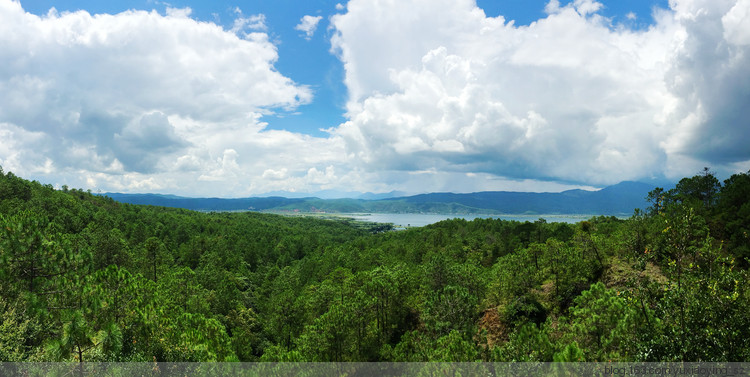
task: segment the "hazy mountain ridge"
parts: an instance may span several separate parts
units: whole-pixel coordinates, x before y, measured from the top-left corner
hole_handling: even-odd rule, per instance
[[[259,197],[245,198],[194,198],[155,194],[137,194],[107,193],[102,195],[110,197],[115,200],[125,203],[180,208],[195,210],[226,211],[239,210],[266,210],[294,203],[301,203],[310,198]]]
[[[156,194],[132,194],[110,193],[103,194],[115,200],[127,203],[174,207],[195,210],[224,211],[239,210],[319,211],[344,213],[349,212],[413,213],[427,212],[432,213],[468,214],[472,213],[495,214],[499,213],[514,214],[583,214],[602,215],[631,214],[635,208],[646,208],[645,196],[655,187],[646,183],[626,181],[597,191],[571,190],[558,193],[547,193],[492,191],[469,193],[433,193],[382,199],[323,199],[315,197],[289,198],[279,196],[226,199],[220,198],[193,198]],[[376,194],[367,197],[377,198]]]
[[[631,214],[635,208],[643,208],[647,206],[645,199],[648,192],[655,187],[646,183],[634,182],[622,182],[598,191],[570,190],[558,193],[538,193],[494,191],[465,194],[441,193],[424,194],[403,198],[407,201],[417,203],[440,202],[452,202],[475,208],[489,209],[503,213],[515,214],[526,213],[554,214],[558,213],[575,214]]]

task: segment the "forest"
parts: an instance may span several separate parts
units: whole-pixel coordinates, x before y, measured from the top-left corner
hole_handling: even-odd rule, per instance
[[[314,218],[293,218],[255,212],[203,213],[180,209],[125,204],[81,190],[29,181],[0,169],[0,361],[650,361],[750,361],[750,300],[748,274],[750,260],[750,172],[734,175],[721,183],[709,170],[681,180],[673,190],[655,189],[648,194],[649,209],[636,210],[628,220],[600,216],[576,224],[480,219],[469,221],[455,219],[401,231]]]

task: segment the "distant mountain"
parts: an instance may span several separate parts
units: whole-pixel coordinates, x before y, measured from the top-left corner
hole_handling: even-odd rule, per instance
[[[645,197],[655,187],[649,184],[637,182],[623,182],[597,191],[571,190],[558,193],[509,192],[501,191],[458,194],[452,193],[432,193],[401,197],[388,197],[388,194],[362,194],[363,198],[322,199],[317,197],[288,198],[279,196],[232,199],[210,198],[188,198],[169,195],[149,194],[128,194],[110,193],[104,194],[115,200],[128,203],[184,208],[194,210],[225,211],[236,210],[321,211],[339,213],[350,213],[365,212],[388,213],[507,214],[579,214],[602,215],[630,215],[635,208],[647,208]]]
[[[193,210],[221,211],[244,210],[266,210],[294,203],[304,202],[306,198],[260,197],[231,199],[215,198],[191,198],[168,195],[152,194],[137,194],[105,193],[104,195],[120,202],[134,204],[181,208]]]
[[[254,196],[257,197],[273,197],[296,198],[301,198],[320,197],[312,193],[303,193],[287,191],[271,191]]]
[[[454,203],[474,208],[488,209],[502,213],[515,214],[531,213],[548,214],[631,214],[635,208],[645,208],[647,204],[644,197],[655,187],[644,183],[636,182],[624,182],[596,191],[570,190],[559,193],[498,192],[480,192],[467,194],[437,193],[424,194],[407,197],[401,199],[410,203]]]
[[[358,198],[364,193],[352,191],[324,190],[313,192],[302,192],[280,191],[273,191],[258,195],[256,197],[274,197],[297,198],[312,198],[329,199],[352,198]]]
[[[377,200],[394,198],[403,197],[407,195],[405,192],[399,191],[393,191],[386,193],[373,193],[369,192],[361,194],[355,197],[358,199],[369,200]]]
[[[386,199],[406,196],[407,193],[399,191],[393,191],[386,193],[377,193],[367,192],[365,193],[353,191],[322,190],[310,193],[305,193],[285,191],[273,191],[258,195],[256,197],[274,197],[297,198],[310,198],[312,197],[322,199],[352,199],[375,200]]]

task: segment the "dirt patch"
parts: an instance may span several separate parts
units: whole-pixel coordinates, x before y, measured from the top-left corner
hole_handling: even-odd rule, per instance
[[[491,308],[484,311],[483,315],[480,319],[478,325],[478,331],[481,335],[482,331],[486,331],[487,347],[491,348],[500,343],[506,342],[508,339],[508,330],[505,324],[502,322],[500,314],[497,308]]]

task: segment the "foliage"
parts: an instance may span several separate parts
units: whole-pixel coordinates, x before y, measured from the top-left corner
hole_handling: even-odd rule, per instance
[[[205,213],[159,207],[130,205],[68,187],[59,190],[0,171],[0,360],[5,361],[488,361],[562,361],[747,360],[750,356],[750,298],[747,269],[750,263],[750,174],[735,174],[721,185],[709,170],[682,180],[673,190],[655,189],[647,198],[653,207],[626,220],[600,216],[577,224],[455,219],[401,231],[323,219],[286,217],[255,212]]]

